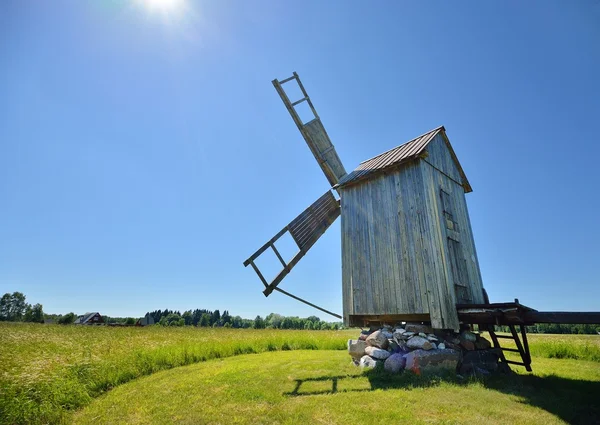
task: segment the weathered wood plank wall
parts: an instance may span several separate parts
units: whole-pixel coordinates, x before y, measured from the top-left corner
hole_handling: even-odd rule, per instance
[[[444,142],[443,135],[439,134],[429,145],[427,159],[406,164],[363,181],[341,188],[343,305],[345,323],[350,325],[352,315],[411,315],[429,313],[433,327],[457,329],[459,324],[456,309],[455,283],[448,249],[446,221],[443,212],[440,189],[446,191],[452,200],[457,227],[460,231],[460,247],[466,260],[463,274],[469,277],[466,283],[474,302],[483,302],[481,278],[460,175]]]

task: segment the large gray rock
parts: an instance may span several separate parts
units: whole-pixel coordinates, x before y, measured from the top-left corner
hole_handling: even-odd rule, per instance
[[[376,332],[371,333],[366,339],[367,344],[370,346],[379,348],[386,349],[388,345],[388,340],[383,333],[384,332],[378,331],[374,331]]]
[[[364,341],[358,340],[354,340],[350,339],[349,341],[348,339],[348,353],[353,357],[357,357],[359,358],[365,355],[365,348],[369,345]]]
[[[406,355],[406,363],[405,368],[418,375],[424,374],[446,372],[446,371],[455,372],[461,355],[458,351],[448,349],[440,350],[431,351],[419,350],[412,351]]]
[[[431,343],[427,339],[420,336],[414,336],[408,340],[407,343],[408,348],[412,349],[416,349],[431,350],[433,347]]]
[[[486,350],[492,347],[490,341],[478,335],[476,340],[474,344],[476,349],[479,350]]]
[[[391,353],[383,349],[375,347],[369,346],[368,345],[365,349],[365,353],[370,356],[376,359],[384,360],[388,358],[391,354]]]
[[[477,339],[477,335],[472,332],[468,331],[465,330],[460,333],[460,338],[474,343]]]
[[[374,359],[367,355],[365,355],[360,359],[359,366],[364,369],[366,368],[369,369],[373,369],[377,367],[378,362]]]
[[[390,373],[398,373],[405,368],[406,361],[405,356],[401,354],[393,354],[385,360],[384,367],[385,370]]]
[[[459,374],[466,376],[473,375],[477,376],[482,374],[480,370],[484,370],[490,373],[493,373],[497,371],[499,367],[499,360],[500,356],[499,351],[495,349],[483,350],[472,351],[464,353],[459,369]]]
[[[419,333],[423,333],[428,334],[433,333],[433,329],[430,326],[421,324],[411,323],[407,323],[405,327],[405,330],[409,332],[413,332],[417,334]]]

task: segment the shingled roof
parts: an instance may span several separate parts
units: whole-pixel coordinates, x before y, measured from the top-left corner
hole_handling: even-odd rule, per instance
[[[344,186],[377,174],[393,166],[416,159],[420,156],[427,146],[439,133],[443,134],[446,143],[462,177],[466,193],[472,191],[471,187],[445,134],[445,128],[440,126],[403,144],[360,163],[356,169],[342,178],[338,183],[338,187]]]

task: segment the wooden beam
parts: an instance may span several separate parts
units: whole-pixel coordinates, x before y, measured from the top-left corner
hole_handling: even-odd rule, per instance
[[[257,274],[263,283],[265,287],[269,286],[266,280],[254,262],[252,262],[250,263]]]
[[[547,312],[529,311],[524,314],[526,322],[541,323],[568,324],[600,324],[600,312]]]
[[[278,239],[288,230],[288,227],[286,226],[271,239],[260,248],[250,257],[245,261],[244,261],[243,265],[246,267],[249,265],[259,256],[267,249]]]
[[[287,266],[287,265],[277,249],[276,248],[274,244],[272,244],[271,247],[277,257],[285,269]]]
[[[334,313],[316,305],[305,300],[301,298],[287,292],[279,288],[275,288],[273,289],[281,293],[299,301],[319,310],[335,317],[342,320],[342,316]]]

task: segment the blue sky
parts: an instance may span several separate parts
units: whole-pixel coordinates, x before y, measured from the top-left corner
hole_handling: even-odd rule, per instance
[[[484,283],[492,301],[519,300],[539,310],[600,310],[598,197],[600,143],[597,128],[600,117],[600,9],[599,1],[465,2],[264,2],[176,0],[173,9],[155,3],[161,0],[63,1],[45,2],[6,0],[0,3],[0,293],[19,290],[50,313],[95,311],[114,316],[137,316],[154,309],[220,308],[247,317],[273,312],[304,317],[317,312],[278,293],[265,299],[257,276],[241,263],[329,187],[270,82],[298,72],[347,168],[443,124],[474,190],[467,197]],[[341,313],[340,233],[338,220],[284,281],[281,288]]]

